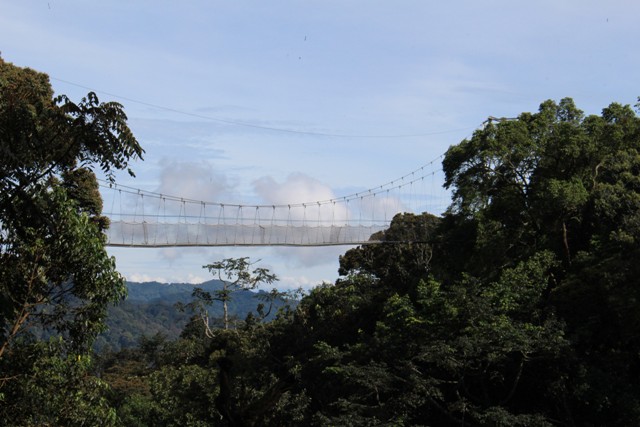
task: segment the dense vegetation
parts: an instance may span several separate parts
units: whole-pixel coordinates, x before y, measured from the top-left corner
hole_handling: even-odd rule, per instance
[[[96,179],[91,167],[98,166],[111,181],[116,170],[127,168],[129,161],[140,157],[143,151],[127,126],[123,109],[118,103],[101,103],[93,92],[76,104],[64,96],[54,97],[47,75],[28,69],[16,67],[0,59],[0,422],[10,425],[97,425],[116,421],[116,415],[102,394],[108,385],[96,377],[88,375],[90,364],[89,350],[96,336],[103,328],[107,307],[124,296],[124,280],[115,269],[115,263],[104,250],[104,230],[109,220],[101,215],[102,204]],[[34,340],[29,332],[35,328],[47,329],[54,337],[45,342]]]
[[[281,306],[272,321],[265,316],[278,293],[268,293],[262,306],[243,320],[217,328],[203,308],[229,299],[228,287],[219,292],[196,291],[190,307],[192,315],[176,340],[157,335],[143,337],[136,347],[91,357],[75,344],[75,325],[85,318],[62,316],[71,331],[45,343],[29,341],[27,332],[11,335],[11,315],[19,290],[30,286],[26,276],[10,276],[3,260],[2,271],[3,301],[2,329],[8,350],[0,354],[1,421],[9,425],[60,424],[185,426],[404,425],[466,425],[511,426],[640,425],[640,417],[640,203],[640,120],[631,107],[612,103],[599,114],[585,117],[570,99],[544,102],[537,113],[522,113],[517,119],[493,121],[447,151],[443,164],[447,186],[453,193],[452,205],[442,216],[398,214],[382,237],[385,243],[349,249],[340,259],[340,277],[335,284],[318,286],[294,306]],[[210,271],[224,271],[229,284],[256,285],[260,273],[267,284],[276,279],[269,271],[251,271],[245,258],[209,264]],[[2,219],[5,239],[15,238],[6,207]],[[3,256],[11,255],[13,240],[2,243]],[[83,219],[92,215],[78,208],[72,211]],[[41,284],[56,284],[54,276],[42,279]],[[22,254],[14,262],[37,261]],[[40,243],[47,251],[57,239]],[[47,307],[55,308],[59,301],[49,298]],[[80,336],[91,338],[93,329]]]

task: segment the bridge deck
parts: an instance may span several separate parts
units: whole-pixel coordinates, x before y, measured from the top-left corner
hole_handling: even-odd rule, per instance
[[[321,246],[356,245],[376,243],[370,236],[388,228],[388,223],[369,225],[311,225],[289,226],[285,225],[231,224],[166,223],[112,221],[107,233],[107,246],[131,247],[230,246]]]

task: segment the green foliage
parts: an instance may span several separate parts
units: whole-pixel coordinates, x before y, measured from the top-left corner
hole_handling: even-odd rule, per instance
[[[305,404],[305,393],[294,395],[288,393],[296,367],[280,353],[288,347],[283,329],[290,324],[293,313],[290,299],[295,293],[276,291],[256,293],[249,292],[258,306],[255,313],[250,312],[244,321],[236,321],[233,328],[226,329],[203,323],[203,316],[208,323],[208,305],[215,302],[220,290],[228,290],[230,296],[239,297],[241,290],[230,291],[248,286],[257,286],[263,282],[271,283],[275,276],[265,269],[248,270],[250,263],[244,257],[239,265],[233,260],[225,260],[225,265],[239,267],[249,273],[236,275],[236,269],[221,278],[234,281],[226,284],[217,281],[204,284],[203,288],[192,286],[194,303],[178,304],[180,309],[194,309],[194,315],[184,328],[178,341],[168,341],[162,336],[145,337],[139,341],[137,347],[106,355],[99,367],[102,376],[114,390],[111,401],[116,408],[121,422],[128,425],[275,425],[295,425],[302,420],[300,406]],[[267,315],[273,320],[266,323]],[[270,312],[276,308],[275,316]]]
[[[12,340],[34,324],[68,335],[70,343],[77,348],[86,347],[101,328],[107,303],[119,300],[124,294],[124,282],[115,269],[115,262],[106,255],[102,231],[107,222],[100,216],[101,203],[94,174],[87,168],[96,163],[111,177],[114,170],[125,168],[129,160],[141,156],[142,150],[126,125],[126,118],[119,104],[111,103],[101,104],[93,93],[76,105],[64,96],[52,99],[53,94],[46,75],[27,69],[19,68],[0,60],[0,186],[0,332],[2,339],[0,358],[7,350]]]
[[[552,363],[559,360],[562,350],[566,347],[561,324],[539,305],[549,272],[555,263],[551,254],[542,254],[503,273],[500,281],[483,283],[468,276],[456,283],[442,284],[428,270],[410,287],[393,276],[384,276],[373,282],[363,270],[341,281],[334,286],[315,289],[300,305],[297,316],[314,343],[304,356],[311,361],[303,367],[304,386],[312,399],[312,409],[322,424],[376,425],[383,424],[417,425],[425,421],[438,425],[461,423],[465,419],[471,423],[487,422],[490,412],[506,405],[518,406],[529,398],[534,388],[541,393],[545,390],[537,383],[540,362]],[[530,413],[512,412],[503,425],[518,421],[525,426],[529,420],[543,418],[535,410]],[[407,246],[399,250],[401,260],[413,252],[413,248]],[[396,260],[387,257],[387,266]],[[328,300],[327,293],[336,298]]]
[[[97,334],[103,330],[107,306],[123,298],[125,294],[124,280],[115,269],[115,261],[105,252],[103,231],[109,222],[101,215],[101,202],[92,166],[97,164],[112,182],[115,170],[127,168],[129,161],[140,157],[143,152],[127,126],[122,106],[116,103],[101,103],[93,92],[76,105],[63,95],[54,99],[47,75],[29,69],[16,67],[0,59],[0,368],[0,386],[4,407],[21,412],[2,419],[21,424],[101,425],[114,423],[115,415],[105,406],[101,394],[105,385],[96,378],[84,378],[89,368],[87,353]],[[30,331],[43,329],[55,339],[47,343],[31,341]]]
[[[193,364],[190,364],[178,367],[165,367],[154,374],[151,379],[151,384],[154,400],[157,404],[158,412],[157,417],[169,426],[210,426],[219,416],[211,403],[217,394],[215,371]]]
[[[550,254],[556,259],[551,265],[546,283],[540,283],[542,298],[527,310],[534,313],[545,307],[566,323],[564,336],[569,346],[557,377],[549,388],[563,406],[548,416],[573,424],[585,423],[626,425],[638,423],[638,389],[630,384],[638,384],[638,292],[635,257],[638,253],[639,175],[640,121],[629,106],[613,104],[604,109],[601,116],[584,117],[569,98],[557,104],[547,100],[536,114],[523,113],[517,120],[492,124],[474,134],[472,138],[450,149],[443,163],[448,185],[454,190],[454,202],[448,214],[449,229],[464,225],[473,230],[475,248],[462,260],[465,270],[477,276],[497,279],[499,272]],[[443,242],[443,252],[452,253],[454,249]],[[525,274],[535,278],[536,269]]]
[[[107,303],[122,298],[124,294],[124,283],[121,277],[115,270],[115,262],[104,252],[102,235],[86,215],[79,215],[72,209],[73,204],[62,191],[58,189],[41,194],[39,201],[48,204],[47,214],[52,222],[41,230],[35,227],[24,229],[22,237],[13,239],[10,231],[1,255],[3,266],[0,270],[0,299],[2,306],[0,321],[3,326],[4,336],[3,350],[7,348],[10,340],[26,327],[36,325],[65,333],[69,339],[69,344],[78,349],[85,348],[101,330]],[[11,221],[4,224],[10,228]]]
[[[302,419],[300,407],[306,403],[304,394],[292,395],[289,391],[293,376],[289,362],[280,358],[274,349],[280,345],[279,340],[284,338],[282,328],[291,320],[282,318],[269,323],[258,322],[251,317],[234,329],[216,329],[212,338],[205,335],[199,321],[186,326],[183,337],[176,341],[168,341],[159,336],[144,338],[137,347],[106,355],[99,368],[102,376],[112,389],[111,403],[116,407],[120,422],[126,425],[193,425],[299,425]]]
[[[108,388],[105,382],[98,378],[90,375],[91,359],[88,355],[66,353],[64,342],[60,339],[52,339],[48,342],[22,343],[11,352],[0,359],[0,369],[3,374],[2,383],[2,398],[0,402],[0,425],[13,426],[54,425],[81,426],[85,425],[106,426],[116,425],[116,414],[109,404],[107,397]]]

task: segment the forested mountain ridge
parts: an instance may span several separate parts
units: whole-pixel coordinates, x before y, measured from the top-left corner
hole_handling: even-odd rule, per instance
[[[154,281],[148,282],[126,282],[128,292],[126,300],[130,302],[141,302],[139,303],[151,302],[155,300],[162,300],[166,302],[173,303],[180,301],[185,301],[190,299],[193,290],[196,286],[208,291],[215,291],[222,288],[222,284],[216,280],[210,280],[200,284],[178,283],[163,283]]]
[[[193,298],[192,293],[196,287],[208,292],[213,293],[222,289],[222,283],[216,279],[199,284],[146,282],[141,283],[133,282],[126,282],[127,291],[127,298],[118,304],[109,308],[106,320],[107,330],[99,335],[94,345],[94,349],[99,352],[114,351],[135,346],[144,335],[148,337],[159,334],[169,339],[177,339],[193,313],[178,310],[176,303],[188,304]],[[239,290],[232,292],[229,307],[231,317],[237,319],[244,319],[250,313],[255,313],[258,305],[261,301],[260,297],[266,294],[265,290],[251,291]],[[209,312],[212,319],[222,319],[222,305],[209,307]],[[284,303],[280,300],[275,303],[275,310]]]

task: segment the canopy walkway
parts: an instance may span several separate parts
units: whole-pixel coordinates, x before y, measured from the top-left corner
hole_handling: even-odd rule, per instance
[[[436,176],[441,171],[434,166],[434,161],[400,178],[368,190],[328,200],[281,204],[232,204],[188,199],[102,182],[101,187],[106,210],[105,214],[110,218],[111,224],[107,232],[107,245],[132,247],[225,246],[310,246],[355,245],[378,243],[376,235],[388,228],[393,217],[400,212],[428,212],[441,211],[449,199]]]

